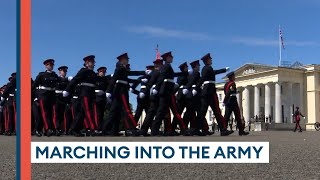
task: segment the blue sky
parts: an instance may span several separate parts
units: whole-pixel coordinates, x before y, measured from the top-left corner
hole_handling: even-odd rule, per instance
[[[0,3],[0,20],[1,24],[0,33],[0,87],[1,86],[7,83],[11,73],[16,71],[16,1],[14,0],[1,0]]]
[[[178,1],[160,0],[162,1],[140,0],[131,1],[125,0],[41,0],[32,0],[32,71],[33,79],[43,68],[43,59],[52,58],[56,59],[56,68],[61,65],[69,65],[69,75],[74,75],[83,64],[82,58],[87,55],[92,54],[96,55],[97,67],[105,65],[108,69],[108,73],[113,73],[117,55],[128,52],[132,69],[139,70],[152,63],[155,58],[155,48],[158,43],[160,52],[172,51],[175,58],[173,66],[178,72],[178,65],[185,61],[190,62],[200,58],[207,52],[212,53],[214,61],[214,68],[220,68],[228,66],[234,70],[245,63],[254,62],[266,64],[277,65],[279,58],[278,38],[279,36],[278,27],[281,23],[285,46],[282,59],[289,61],[300,61],[305,64],[319,63],[320,51],[320,26],[318,22],[320,18],[320,1],[314,0],[271,0],[267,1],[245,0],[230,0],[220,1],[216,0]]]

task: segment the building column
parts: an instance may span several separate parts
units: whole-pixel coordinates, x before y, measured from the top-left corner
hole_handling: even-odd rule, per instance
[[[265,116],[268,117],[269,117],[270,114],[271,116],[271,87],[270,89],[271,84],[270,83],[266,83],[268,84],[265,84]],[[269,118],[268,121],[270,122]]]
[[[278,82],[276,83],[275,84],[275,123],[282,123],[281,114],[282,110],[281,101],[281,84],[282,83]]]
[[[287,85],[286,95],[287,99],[287,108],[289,108],[287,112],[287,116],[290,118],[288,118],[288,122],[286,123],[293,123],[293,115],[292,117],[293,112],[292,107],[293,109],[293,100],[292,95],[293,97],[292,92],[293,84],[290,82],[288,82]]]
[[[254,85],[254,116],[259,116],[260,114],[260,88],[257,84],[255,87]]]
[[[299,98],[298,96],[299,100],[299,105],[298,105],[300,112],[304,112],[304,96],[303,98],[304,92],[303,93],[304,89],[304,88],[302,83],[299,83]],[[306,115],[306,112],[305,113]]]
[[[244,119],[246,123],[250,120],[250,93],[249,88],[248,86],[244,88],[243,93],[243,98],[244,102],[243,107],[243,113]]]

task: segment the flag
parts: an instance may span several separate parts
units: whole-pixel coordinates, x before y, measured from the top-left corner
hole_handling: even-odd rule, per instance
[[[282,47],[284,49],[285,49],[284,44],[284,42],[281,29],[279,29],[279,33],[281,41]]]
[[[156,59],[160,59],[161,55],[160,57],[160,53],[158,49],[158,45],[157,43],[156,54]]]

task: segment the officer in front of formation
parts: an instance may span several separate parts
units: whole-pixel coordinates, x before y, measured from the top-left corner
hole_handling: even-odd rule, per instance
[[[45,130],[45,132],[48,137],[54,134],[55,132],[55,128],[56,128],[53,123],[54,110],[54,106],[56,102],[55,88],[58,80],[58,76],[53,70],[54,64],[54,60],[52,59],[48,59],[43,62],[43,65],[44,63],[46,69],[44,72],[40,72],[36,78],[32,86],[32,89],[37,89],[36,95],[39,102],[40,109]],[[37,136],[42,136],[41,126],[41,122],[37,121],[35,127]],[[59,135],[59,133],[56,134]]]
[[[76,113],[74,121],[71,126],[71,133],[77,137],[84,136],[81,132],[85,118],[90,130],[89,134],[92,136],[96,136],[97,127],[96,123],[94,119],[94,110],[95,100],[96,96],[95,91],[97,76],[94,71],[95,61],[95,55],[90,55],[83,58],[85,67],[81,68],[76,75],[72,79],[63,93],[63,97],[68,97],[71,92],[72,94],[79,85],[80,87],[79,98],[81,105],[80,111]]]
[[[223,116],[221,115],[221,111],[219,105],[218,99],[216,91],[215,80],[215,76],[218,74],[224,73],[228,71],[229,69],[228,67],[223,69],[215,70],[212,67],[212,59],[210,53],[209,53],[204,56],[201,59],[205,65],[202,69],[201,76],[201,78],[197,85],[197,88],[202,88],[201,93],[201,106],[199,114],[197,115],[198,129],[202,129],[203,130],[202,134],[204,134],[205,129],[203,129],[203,124],[206,120],[205,115],[206,117],[207,110],[209,105],[213,111],[218,123],[218,125],[221,131],[221,136],[227,136],[231,134],[233,132],[228,131],[227,128],[227,123]],[[197,91],[193,91],[193,95],[197,94]]]
[[[230,121],[230,117],[232,113],[234,113],[236,121],[237,121],[237,126],[239,129],[239,134],[240,136],[244,135],[248,135],[249,133],[244,131],[244,127],[241,118],[240,110],[238,104],[236,94],[237,96],[237,90],[235,80],[235,76],[234,72],[231,72],[227,74],[229,81],[225,83],[224,89],[225,97],[223,102],[225,107],[225,115],[224,117],[228,123]]]
[[[175,118],[177,118],[179,126],[181,130],[180,134],[184,135],[188,135],[187,131],[186,130],[187,128],[184,123],[180,115],[177,110],[175,97],[174,94],[175,83],[174,78],[175,74],[171,65],[173,61],[173,57],[171,52],[166,52],[168,53],[165,53],[161,56],[165,62],[160,71],[160,75],[158,79],[155,87],[152,92],[154,95],[159,94],[160,98],[159,102],[159,106],[157,110],[157,113],[152,125],[152,135],[155,136],[159,135],[159,131],[161,124],[162,120],[166,119],[166,117],[169,108],[171,109]],[[174,129],[170,129],[171,132],[167,132],[169,136],[170,135],[174,135],[175,134]],[[171,126],[171,121],[170,124]]]
[[[65,98],[63,98],[62,92],[63,94],[63,90],[65,90],[69,82],[67,75],[68,67],[66,66],[62,66],[58,68],[59,74],[59,76],[57,82],[55,91],[56,95],[56,102],[54,110],[55,110],[55,117],[54,121],[56,128],[56,133],[57,133],[61,134],[64,127],[66,123],[65,114],[65,113],[67,102]]]
[[[302,114],[299,110],[299,107],[296,107],[296,110],[293,115],[296,125],[294,131],[295,133],[298,127],[299,128],[299,132],[302,132],[302,127],[301,129],[300,123],[301,117],[299,116],[302,116],[305,120],[305,116],[303,115]]]

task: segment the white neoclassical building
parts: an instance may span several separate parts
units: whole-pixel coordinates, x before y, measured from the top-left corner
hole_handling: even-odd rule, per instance
[[[306,119],[301,123],[306,125],[306,129],[309,130],[314,129],[313,125],[316,121],[320,122],[320,65],[298,65],[290,67],[286,67],[257,64],[246,64],[235,70],[237,89],[239,92],[237,97],[243,118],[247,121],[254,116],[262,114],[266,116],[270,116],[273,123],[278,126],[292,124],[293,122],[292,114],[295,107],[299,107],[302,114],[306,116]],[[221,111],[224,115],[224,108],[222,104],[224,96],[223,88],[225,83],[220,83],[216,85],[218,89],[217,93],[219,98]]]

